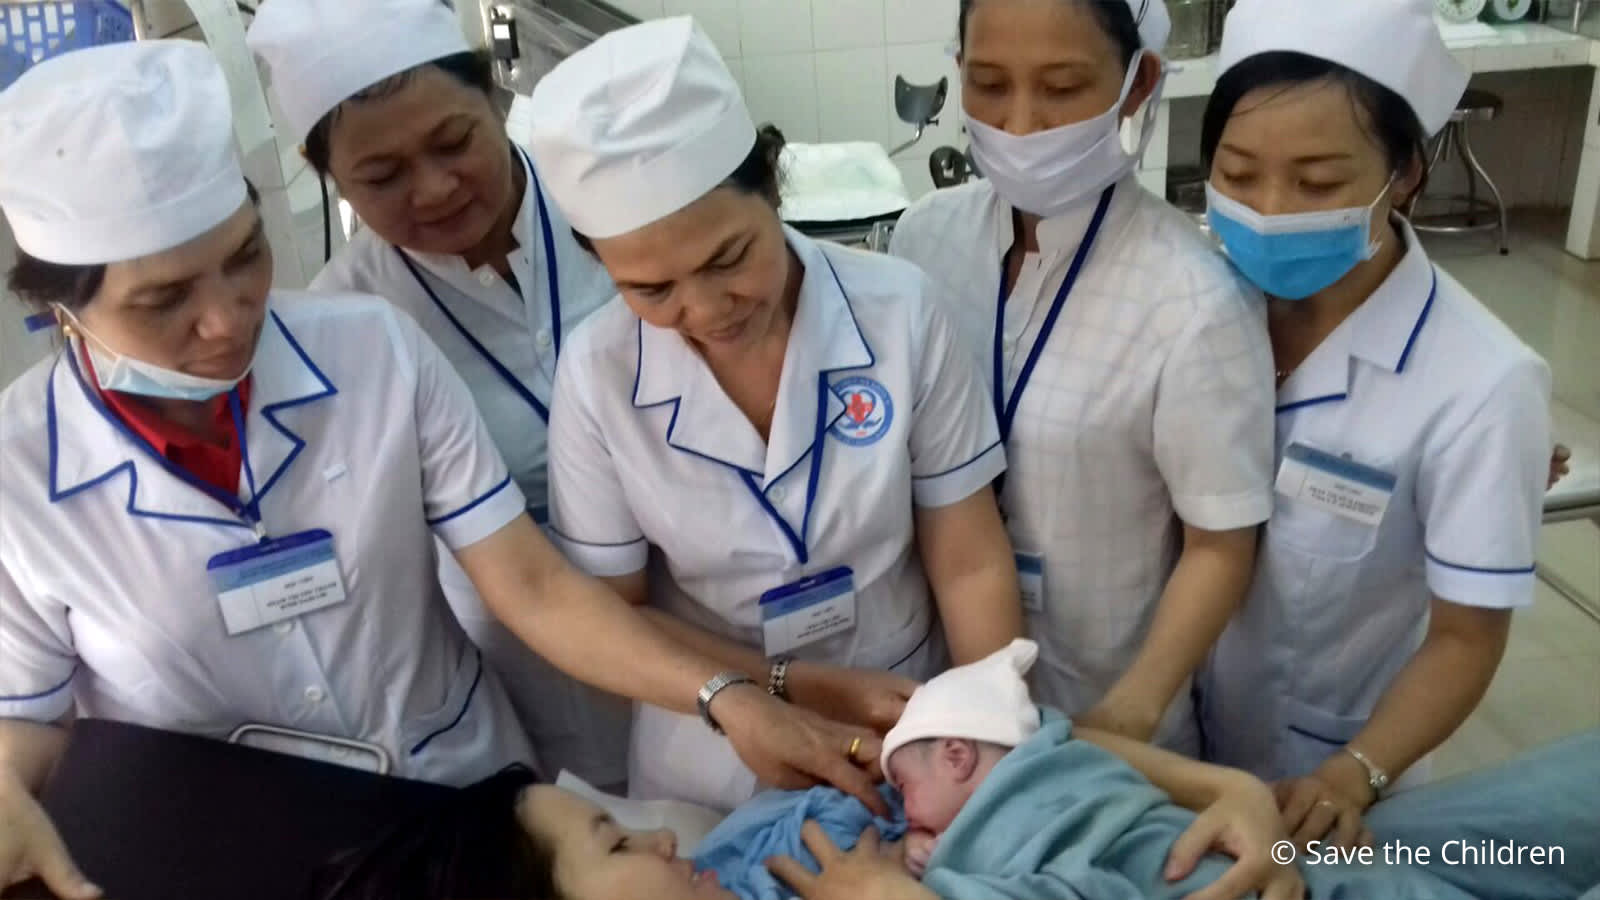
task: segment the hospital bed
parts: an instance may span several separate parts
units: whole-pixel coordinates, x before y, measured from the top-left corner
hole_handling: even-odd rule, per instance
[[[1590,521],[1600,530],[1600,423],[1557,401],[1552,410],[1553,433],[1557,441],[1569,447],[1572,452],[1569,473],[1546,497],[1544,520],[1546,524],[1580,521]],[[1592,597],[1548,567],[1541,564],[1538,568],[1539,579],[1593,617],[1600,621],[1600,597]]]

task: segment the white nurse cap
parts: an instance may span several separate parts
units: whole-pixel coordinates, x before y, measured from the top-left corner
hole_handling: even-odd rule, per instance
[[[1431,0],[1241,0],[1226,20],[1219,64],[1221,74],[1253,56],[1280,51],[1300,53],[1342,65],[1394,91],[1412,107],[1429,136],[1442,130],[1465,90],[1470,75],[1451,55],[1435,22]]]
[[[262,3],[247,33],[247,45],[268,67],[274,97],[296,141],[301,141],[324,116],[353,95],[391,76],[441,58],[470,51],[455,13],[438,0],[272,0]]]
[[[1171,19],[1164,0],[1126,0],[1134,15],[1140,37],[1144,47],[1158,54],[1163,53],[1171,34]]]
[[[558,65],[535,86],[529,111],[533,123],[527,139],[542,180],[575,229],[587,237],[602,239],[632,232],[685,208],[724,182],[746,158],[756,142],[756,130],[734,79],[710,39],[688,16],[649,22],[610,33]]]
[[[40,260],[65,265],[98,265],[129,260],[172,249],[206,233],[237,212],[246,199],[246,183],[235,151],[228,84],[214,57],[203,44],[181,40],[113,44],[70,52],[35,65],[0,95],[0,201],[19,248]]]

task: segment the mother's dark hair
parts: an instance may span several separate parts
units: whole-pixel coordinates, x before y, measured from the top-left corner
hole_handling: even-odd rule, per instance
[[[562,900],[555,883],[553,850],[544,839],[530,835],[521,824],[517,810],[523,791],[537,781],[527,768],[516,766],[456,792],[430,811],[395,826],[368,845],[343,853],[314,873],[306,900]]]
[[[1106,35],[1118,49],[1123,67],[1130,65],[1133,58],[1143,47],[1136,17],[1127,0],[1061,0],[1085,7],[1092,13]],[[960,0],[959,8],[958,31],[960,46],[965,51],[969,17],[982,0]],[[1152,4],[1163,0],[1147,0]]]
[[[1203,166],[1210,169],[1227,124],[1242,98],[1254,90],[1277,88],[1285,91],[1298,86],[1324,81],[1345,88],[1357,111],[1356,120],[1378,146],[1382,147],[1391,172],[1405,174],[1415,165],[1421,169],[1425,183],[1428,136],[1412,107],[1398,93],[1347,67],[1321,58],[1293,52],[1270,52],[1247,58],[1220,77],[1211,95],[1203,118],[1201,144]],[[1423,188],[1421,183],[1411,195],[1419,195]]]

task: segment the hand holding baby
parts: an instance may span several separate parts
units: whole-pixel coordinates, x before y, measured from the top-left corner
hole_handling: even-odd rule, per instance
[[[808,822],[804,827],[802,835],[805,846],[817,859],[821,869],[820,874],[814,874],[800,863],[785,856],[771,860],[767,866],[773,874],[786,883],[804,900],[939,900],[936,896],[906,875],[896,852],[884,852],[875,829],[868,829],[852,851],[842,852],[816,822]]]

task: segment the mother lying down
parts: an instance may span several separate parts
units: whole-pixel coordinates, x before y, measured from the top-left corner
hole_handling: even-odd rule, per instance
[[[759,795],[698,841],[691,859],[679,859],[680,841],[671,831],[631,832],[578,793],[536,783],[527,771],[510,770],[464,790],[426,817],[400,824],[371,845],[344,855],[319,873],[312,895],[320,900],[506,900],[677,900],[683,898],[847,900],[1135,900],[1141,898],[1221,900],[1258,895],[1266,900],[1364,898],[1422,900],[1557,900],[1600,887],[1600,731],[1581,735],[1493,769],[1394,796],[1372,808],[1367,822],[1378,844],[1432,849],[1432,865],[1386,862],[1381,848],[1369,864],[1277,865],[1273,845],[1286,837],[1271,790],[1245,773],[1202,764],[1138,743],[1075,728],[1059,714],[1032,705],[1023,677],[1038,652],[1030,641],[1018,641],[985,660],[949,671],[919,689],[883,745],[892,818],[875,820],[860,802],[827,788]],[[1478,848],[1489,842],[1562,849],[1554,864],[1537,865],[1531,854],[1511,866],[1459,852],[1441,863],[1446,844]]]

